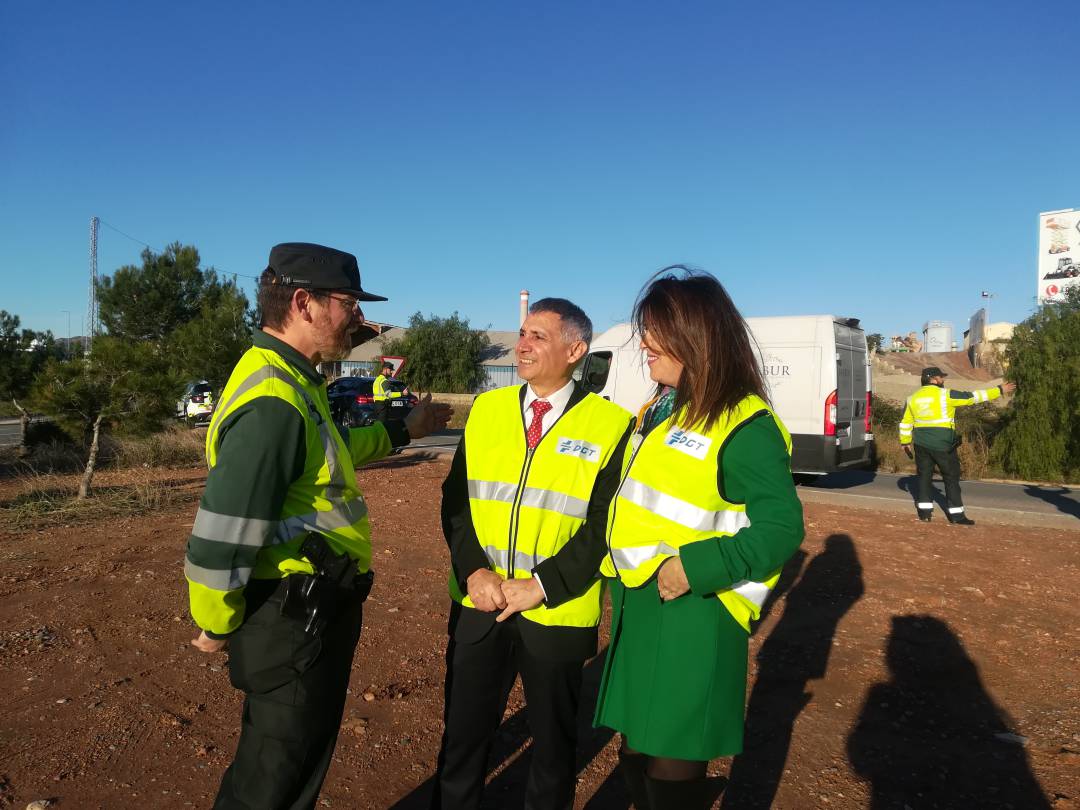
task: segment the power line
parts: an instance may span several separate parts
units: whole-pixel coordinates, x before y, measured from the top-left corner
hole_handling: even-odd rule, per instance
[[[102,219],[98,218],[99,222],[122,236],[159,254],[163,254],[165,251],[154,246],[123,231]],[[260,277],[252,275],[231,272],[215,266],[210,268],[224,276],[231,276],[235,279],[240,277],[258,281]]]

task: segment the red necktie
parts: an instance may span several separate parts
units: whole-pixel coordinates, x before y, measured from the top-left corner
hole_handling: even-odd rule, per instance
[[[550,402],[537,399],[530,404],[533,411],[533,417],[526,436],[528,449],[533,449],[537,446],[542,436],[542,420],[544,415],[553,408]]]

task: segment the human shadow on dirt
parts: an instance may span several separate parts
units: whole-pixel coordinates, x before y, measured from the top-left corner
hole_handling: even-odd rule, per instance
[[[734,758],[722,805],[725,810],[742,810],[746,808],[769,808],[773,803],[783,775],[797,718],[814,695],[807,688],[809,681],[825,677],[835,633],[840,620],[864,594],[862,570],[852,537],[835,533],[826,539],[824,550],[812,559],[785,598],[784,613],[759,649],[757,676],[748,703],[743,753]]]
[[[910,807],[925,808],[1024,808],[1028,810],[1048,810],[1051,806],[1033,774],[1015,724],[983,687],[977,667],[947,623],[928,615],[894,616],[886,650],[890,681],[872,686],[868,693],[858,720],[847,741],[848,756],[854,771],[869,782],[872,794],[870,810]]]
[[[1065,496],[1075,491],[1067,487],[1058,487],[1052,488],[1033,485],[1028,485],[1023,488],[1026,494],[1044,501],[1056,507],[1059,511],[1071,516],[1080,518],[1080,501]]]

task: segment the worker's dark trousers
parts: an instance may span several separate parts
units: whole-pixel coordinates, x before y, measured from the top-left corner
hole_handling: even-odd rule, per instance
[[[297,810],[314,807],[337,741],[354,651],[359,641],[362,619],[362,601],[358,598],[347,605],[319,639],[305,634],[302,620],[279,614],[283,587],[273,588],[256,580],[247,589],[248,605],[255,609],[229,641],[229,667],[232,684],[245,692],[241,734],[234,760],[225,773],[214,807],[218,810]]]
[[[944,484],[950,520],[964,512],[959,482],[960,476],[960,463],[956,449],[942,450],[932,450],[916,444],[914,449],[918,480],[918,509],[933,509],[932,476],[935,465],[940,469]]]
[[[521,674],[529,727],[533,739],[532,760],[523,803],[526,810],[572,810],[576,778],[577,712],[581,688],[583,661],[556,661],[531,653],[522,642],[518,629],[519,615],[494,627],[479,642],[468,644],[457,642],[451,637],[447,655],[445,730],[438,760],[432,810],[477,810],[480,804],[491,746],[505,709],[509,692],[517,673]],[[511,806],[522,807],[520,799]]]

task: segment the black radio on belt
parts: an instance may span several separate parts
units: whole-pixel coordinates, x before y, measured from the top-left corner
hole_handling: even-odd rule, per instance
[[[322,535],[311,532],[298,549],[311,563],[314,569],[314,575],[296,574],[288,576],[285,582],[286,590],[281,609],[282,613],[306,620],[305,632],[316,636],[321,635],[325,628],[336,616],[347,600],[364,601],[367,597],[373,581],[373,572],[358,574],[356,567],[356,560],[343,553],[335,553]]]

